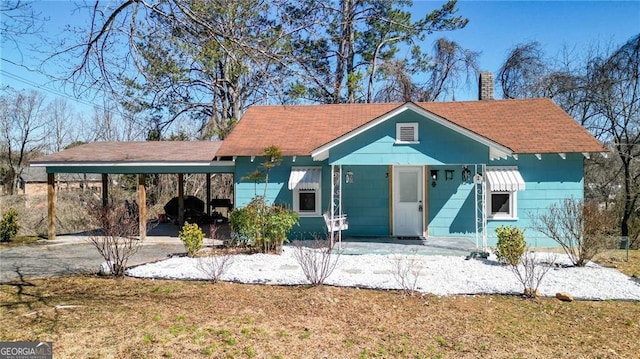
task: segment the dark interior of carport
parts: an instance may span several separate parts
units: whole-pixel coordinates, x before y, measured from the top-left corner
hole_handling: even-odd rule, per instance
[[[39,158],[31,162],[31,166],[39,166],[46,167],[47,175],[47,233],[49,239],[54,239],[56,234],[56,174],[65,173],[96,173],[102,175],[102,200],[105,205],[109,197],[109,175],[118,174],[136,174],[138,180],[137,190],[139,226],[140,239],[146,238],[147,222],[147,209],[146,176],[150,174],[173,174],[177,175],[178,223],[183,224],[185,211],[184,174],[209,174],[206,178],[206,212],[210,214],[212,200],[211,193],[210,173],[234,173],[234,163],[231,158],[227,159],[214,160],[218,148],[222,142],[208,141],[160,141],[158,142],[95,142],[82,145]]]

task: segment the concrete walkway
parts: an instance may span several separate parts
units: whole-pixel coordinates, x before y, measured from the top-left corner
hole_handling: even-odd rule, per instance
[[[351,255],[368,254],[377,254],[386,255],[395,253],[425,255],[462,256],[466,256],[476,249],[475,243],[466,238],[457,237],[447,238],[440,237],[436,238],[428,238],[423,240],[415,239],[402,239],[382,237],[383,238],[357,238],[347,237],[340,243],[336,243],[337,250],[341,250],[343,254]]]

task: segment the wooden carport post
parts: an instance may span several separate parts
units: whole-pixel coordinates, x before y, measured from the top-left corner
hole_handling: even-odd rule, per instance
[[[138,216],[139,220],[139,232],[140,240],[146,239],[147,221],[146,196],[146,174],[138,174],[138,192],[139,212]]]
[[[108,174],[104,173],[103,175],[102,173],[102,204],[103,208],[106,208],[108,204],[108,192],[109,194],[108,187]]]
[[[207,216],[211,216],[211,175],[210,173],[206,173],[206,211]]]
[[[47,203],[48,207],[47,220],[47,236],[48,240],[54,240],[56,236],[56,229],[55,220],[56,216],[55,209],[56,196],[55,179],[55,173],[47,173]]]
[[[180,173],[178,175],[178,223],[180,228],[184,225],[185,215],[184,191],[184,174]]]

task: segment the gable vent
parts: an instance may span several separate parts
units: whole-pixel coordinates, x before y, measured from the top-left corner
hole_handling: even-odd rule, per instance
[[[397,131],[396,142],[418,142],[418,123],[398,123],[397,126]]]

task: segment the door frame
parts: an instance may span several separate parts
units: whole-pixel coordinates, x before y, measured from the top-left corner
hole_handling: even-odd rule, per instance
[[[398,184],[396,180],[397,169],[402,168],[412,168],[419,169],[422,180],[418,184],[421,188],[421,198],[423,209],[422,211],[420,232],[422,237],[426,237],[428,225],[427,221],[428,217],[428,205],[427,201],[428,195],[428,186],[425,184],[429,182],[425,174],[429,172],[427,166],[417,165],[392,165],[389,169],[389,187],[390,191],[389,200],[390,230],[390,236],[397,236],[395,225],[396,223],[396,217],[397,213],[395,203],[395,199],[396,187]]]

